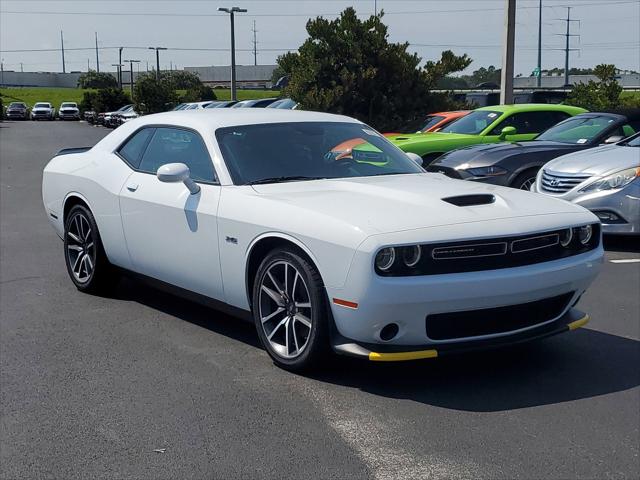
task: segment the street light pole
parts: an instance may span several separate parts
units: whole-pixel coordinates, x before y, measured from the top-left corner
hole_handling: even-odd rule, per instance
[[[132,101],[133,101],[134,97],[134,86],[133,67],[133,63],[140,63],[140,60],[124,60],[125,62],[129,62],[130,64],[130,93]]]
[[[236,86],[236,76],[235,53],[235,40],[234,17],[234,13],[243,13],[247,12],[247,9],[242,9],[238,7],[233,7],[229,8],[219,7],[218,11],[229,13],[230,17],[231,48],[231,100],[237,101]]]
[[[124,65],[120,63],[118,64],[111,64],[111,66],[113,66],[117,67],[117,75],[119,87],[121,90],[122,86],[122,82],[121,84],[122,76],[122,68]]]
[[[120,65],[118,69],[118,80],[119,88],[122,89],[122,52],[124,47],[119,47],[119,60],[118,62]]]
[[[160,68],[159,51],[162,50],[167,50],[167,48],[165,47],[147,47],[151,50],[155,50],[156,54],[156,80],[159,80]]]

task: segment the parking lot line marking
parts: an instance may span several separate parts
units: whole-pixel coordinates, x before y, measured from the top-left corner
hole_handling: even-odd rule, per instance
[[[640,263],[640,258],[634,258],[630,259],[620,259],[610,260],[611,263],[621,264],[632,263]]]

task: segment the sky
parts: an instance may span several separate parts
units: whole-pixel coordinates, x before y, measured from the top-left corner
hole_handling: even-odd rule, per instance
[[[296,49],[307,37],[305,25],[308,19],[321,15],[331,19],[350,5],[363,18],[383,9],[391,42],[410,42],[410,51],[414,51],[425,61],[439,58],[441,50],[450,49],[457,54],[467,53],[474,61],[465,74],[483,66],[500,66],[505,0],[174,0],[0,0],[0,56],[5,70],[26,71],[62,71],[60,47],[60,31],[64,31],[64,40],[67,71],[84,71],[96,68],[95,35],[97,31],[101,70],[116,70],[111,65],[118,62],[118,46],[124,46],[123,59],[141,60],[140,69],[155,65],[155,54],[148,46],[162,46],[170,49],[161,53],[161,68],[230,64],[230,29],[228,14],[216,12],[218,7],[240,6],[249,12],[236,15],[237,64],[253,64],[253,30],[255,21],[258,64],[273,64],[279,54]],[[570,67],[591,67],[600,63],[613,63],[620,69],[640,70],[640,0],[543,0],[543,68],[563,67],[566,23],[567,6],[571,6],[572,32]],[[528,76],[537,64],[538,0],[517,0],[515,71]]]

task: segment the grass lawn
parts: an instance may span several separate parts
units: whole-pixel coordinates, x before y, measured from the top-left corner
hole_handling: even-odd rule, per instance
[[[85,90],[72,88],[40,88],[34,87],[32,88],[4,88],[0,89],[0,95],[2,95],[3,104],[6,106],[13,101],[20,101],[24,102],[30,107],[37,102],[50,102],[57,110],[61,103],[67,101],[79,103],[82,99]]]
[[[55,108],[59,108],[60,104],[65,101],[80,103],[86,90],[75,88],[56,88],[34,87],[26,87],[24,88],[0,88],[0,95],[2,96],[3,104],[6,106],[13,101],[21,101],[30,106],[37,102],[49,102],[53,104]],[[262,98],[275,97],[279,96],[279,91],[263,90],[244,90],[238,89],[237,94],[239,100]],[[218,99],[222,100],[226,100],[230,99],[230,89],[215,89],[214,91]],[[125,91],[130,91],[125,87]]]

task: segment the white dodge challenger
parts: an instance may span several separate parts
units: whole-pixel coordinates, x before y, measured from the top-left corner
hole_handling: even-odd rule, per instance
[[[296,371],[317,365],[330,350],[379,362],[428,358],[454,352],[517,343],[577,328],[585,324],[589,316],[573,308],[600,270],[603,257],[599,219],[585,209],[560,200],[513,189],[450,179],[442,175],[426,173],[417,163],[364,123],[342,116],[298,111],[238,109],[202,110],[149,115],[126,123],[91,148],[64,149],[44,169],[42,192],[47,216],[64,243],[64,256],[70,278],[80,291],[95,292],[114,285],[116,275],[125,271],[236,314],[252,318],[264,347],[278,365]]]

